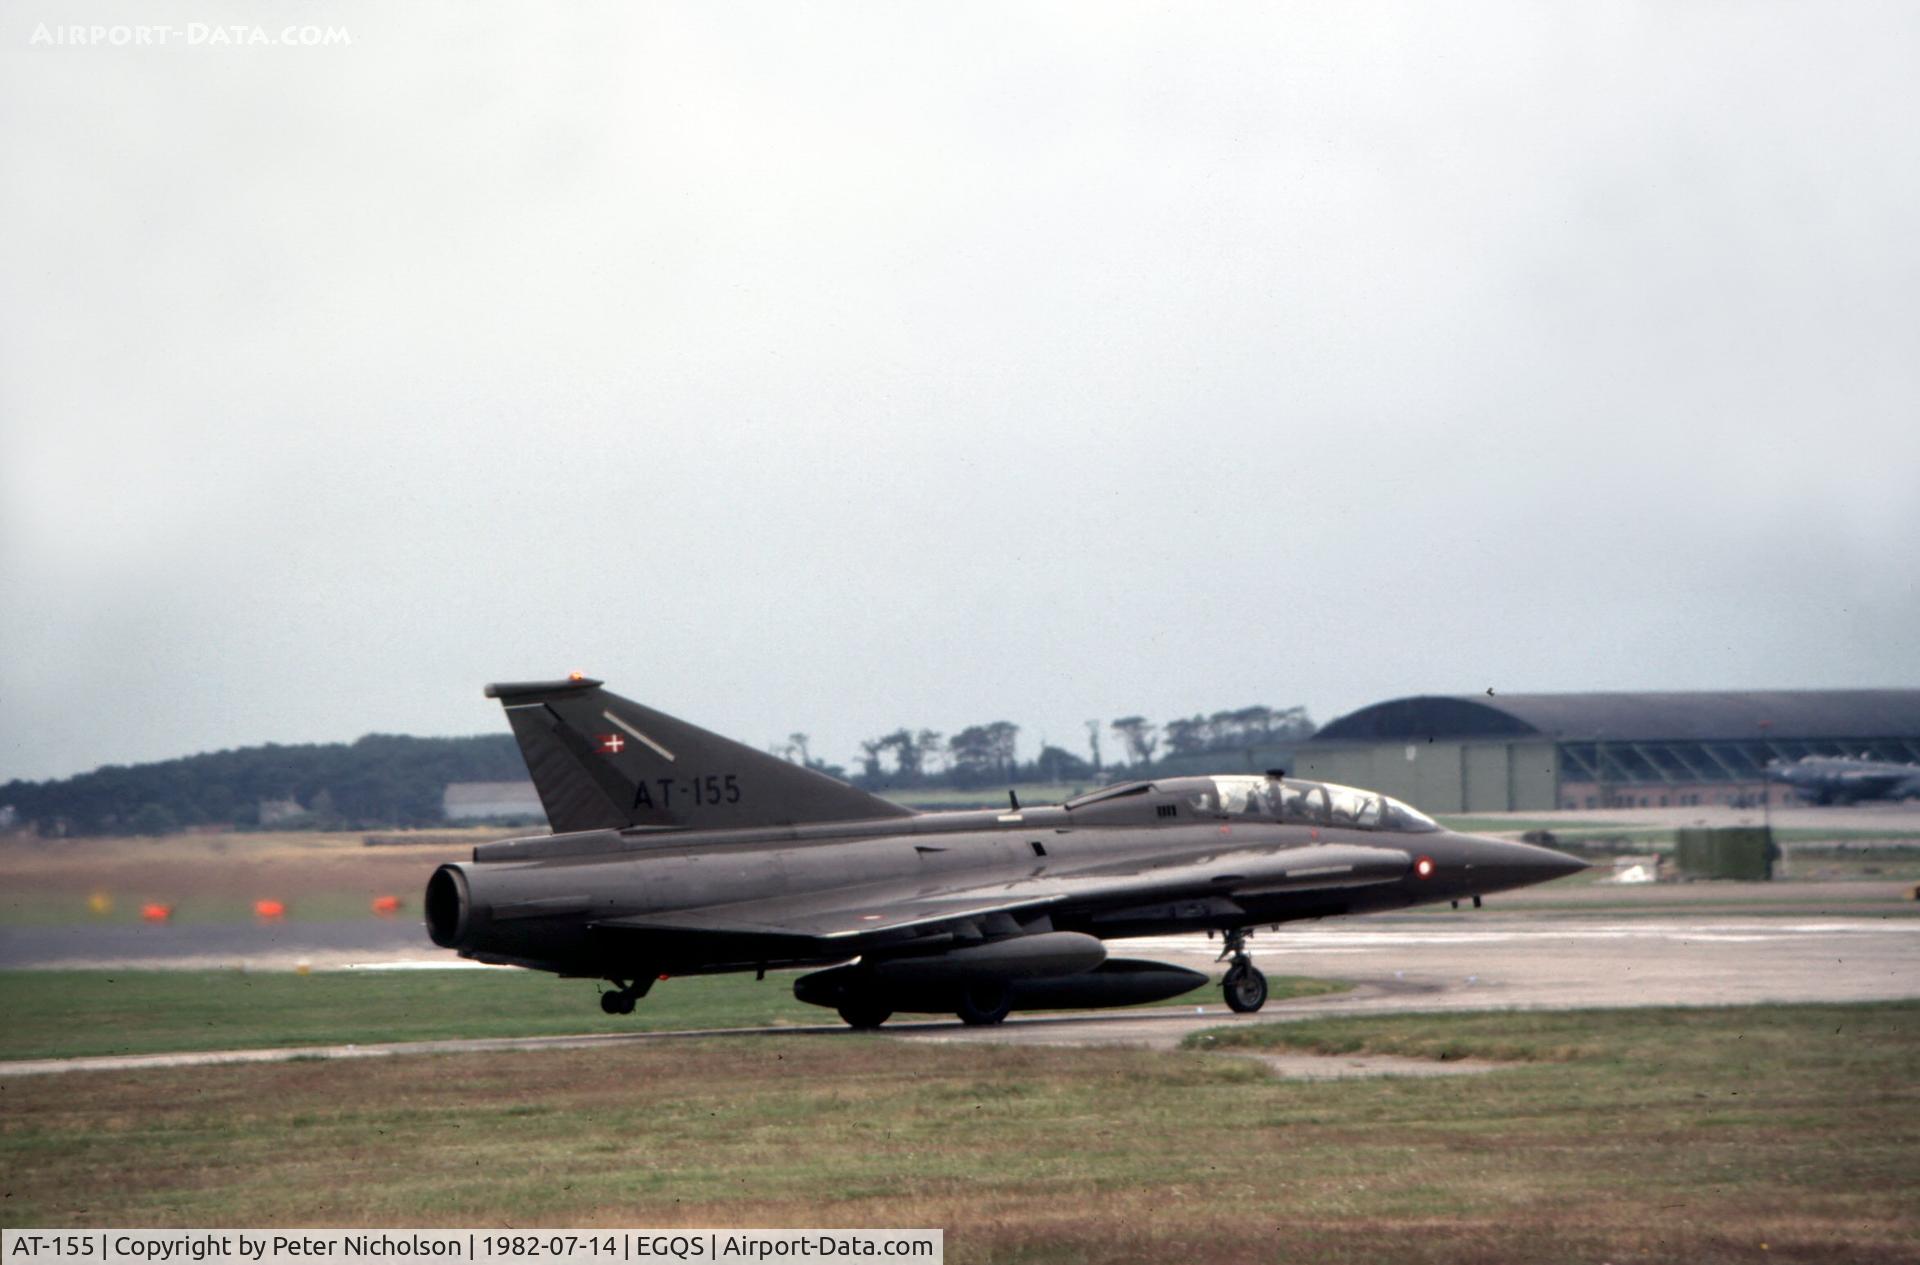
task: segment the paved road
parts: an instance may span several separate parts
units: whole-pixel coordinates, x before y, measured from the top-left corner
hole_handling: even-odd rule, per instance
[[[106,968],[117,969],[225,969],[229,968],[290,969],[301,961],[317,967],[339,967],[361,962],[407,960],[457,962],[456,954],[433,947],[417,919],[384,920],[370,917],[351,920],[272,923],[86,924],[0,928],[0,969]]]

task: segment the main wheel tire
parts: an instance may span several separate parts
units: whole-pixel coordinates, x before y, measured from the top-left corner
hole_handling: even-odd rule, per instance
[[[963,990],[956,1013],[962,1022],[971,1026],[984,1026],[997,1024],[1003,1021],[1011,1010],[1011,989],[1004,983],[975,984]]]
[[[879,1003],[867,1002],[855,1002],[842,1005],[837,1009],[840,1016],[854,1030],[871,1030],[880,1028],[891,1016],[893,1012]]]
[[[1251,1013],[1259,1011],[1267,1001],[1268,989],[1266,978],[1257,968],[1247,965],[1232,967],[1223,979],[1223,992],[1226,1003],[1231,1010],[1237,1013]]]
[[[600,996],[600,1005],[605,1013],[611,1015],[624,1015],[633,1013],[636,1005],[635,997],[622,990],[603,992]]]

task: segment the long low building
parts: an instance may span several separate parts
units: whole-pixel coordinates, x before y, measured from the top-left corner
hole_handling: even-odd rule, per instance
[[[1861,755],[1893,761],[1920,760],[1920,690],[1798,691],[1433,695],[1395,699],[1365,707],[1330,723],[1297,750],[1298,775],[1363,786],[1404,799],[1428,811],[1467,812],[1759,803],[1764,795],[1783,803],[1788,789],[1764,778],[1768,761],[1814,755]]]
[[[448,782],[443,791],[443,816],[450,821],[469,821],[542,819],[544,811],[536,789],[530,780],[499,782]]]

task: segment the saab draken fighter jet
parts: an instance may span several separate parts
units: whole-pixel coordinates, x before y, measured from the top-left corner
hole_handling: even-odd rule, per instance
[[[577,674],[568,680],[494,685],[555,833],[478,845],[471,861],[440,866],[427,885],[424,915],[432,941],[468,958],[611,982],[600,1003],[608,1013],[630,1013],[658,978],[810,966],[792,987],[799,1000],[835,1009],[853,1028],[875,1028],[896,1012],[955,1014],[968,1024],[996,1024],[1014,1009],[1105,1007],[1159,1000],[1198,988],[1208,976],[1176,965],[1108,957],[1105,940],[1206,930],[1224,937],[1225,1002],[1238,1013],[1261,1009],[1268,987],[1245,947],[1254,927],[1479,896],[1549,880],[1585,868],[1580,860],[1546,848],[1451,833],[1409,806],[1375,793],[1282,775],[1182,776],[1118,783],[1054,806],[921,814],[632,702]]]

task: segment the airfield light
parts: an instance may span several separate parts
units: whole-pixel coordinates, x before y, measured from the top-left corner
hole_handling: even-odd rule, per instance
[[[385,917],[391,917],[398,913],[402,903],[397,896],[389,895],[375,897],[371,903],[372,910],[375,914]]]
[[[145,904],[142,909],[142,919],[151,922],[166,922],[171,918],[172,906],[162,903],[154,902]]]
[[[1414,862],[1414,870],[1417,877],[1423,880],[1430,879],[1436,871],[1436,862],[1429,856],[1422,855]]]
[[[276,920],[284,917],[286,908],[283,902],[271,899],[263,899],[255,902],[254,911],[259,918],[267,920]]]

